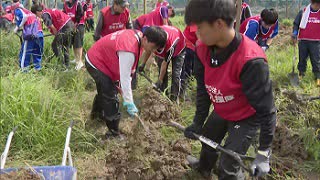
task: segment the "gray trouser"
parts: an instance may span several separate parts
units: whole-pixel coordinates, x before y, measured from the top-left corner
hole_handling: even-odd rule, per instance
[[[298,69],[300,73],[304,73],[306,72],[307,64],[307,58],[310,57],[310,59],[312,67],[312,71],[314,74],[315,78],[320,79],[320,41],[312,41],[302,40],[298,42],[299,52],[299,58]]]

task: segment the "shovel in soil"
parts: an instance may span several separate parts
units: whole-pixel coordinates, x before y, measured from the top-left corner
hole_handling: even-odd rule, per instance
[[[150,132],[149,128],[148,128],[140,117],[139,115],[135,114],[134,116],[137,120],[138,118],[138,121],[142,126],[144,130],[145,130],[148,135],[150,134]]]
[[[297,73],[295,73],[295,69],[296,57],[296,45],[294,45],[294,52],[292,64],[292,72],[288,74],[288,77],[290,81],[290,84],[295,87],[298,86],[299,86],[299,77]]]
[[[250,168],[246,166],[244,162],[245,160],[252,161],[256,158],[240,154],[231,150],[227,149],[226,149],[219,144],[213,141],[212,140],[201,135],[195,134],[194,132],[194,136],[196,136],[198,140],[205,144],[222,153],[224,153],[228,155],[234,159],[236,161],[237,161],[242,168],[249,173],[250,176],[255,176],[257,172],[256,172],[258,169],[255,170],[255,172],[252,172]],[[176,128],[180,130],[181,131],[185,131],[185,127],[178,123],[174,121],[170,121],[168,125]]]

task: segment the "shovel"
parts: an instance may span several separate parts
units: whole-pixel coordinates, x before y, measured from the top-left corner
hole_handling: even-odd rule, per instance
[[[295,73],[295,69],[296,57],[296,45],[294,45],[294,52],[292,64],[292,72],[288,74],[288,77],[290,81],[290,84],[295,87],[299,86],[299,77],[297,73]]]

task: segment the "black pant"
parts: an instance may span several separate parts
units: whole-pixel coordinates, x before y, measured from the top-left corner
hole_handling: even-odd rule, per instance
[[[91,76],[94,80],[96,84],[97,93],[94,99],[93,104],[92,111],[91,113],[95,115],[97,117],[105,121],[107,126],[111,132],[115,132],[115,133],[119,132],[119,123],[121,115],[119,109],[119,100],[117,96],[118,90],[117,92],[117,88],[115,84],[111,79],[111,78],[106,75],[102,72],[97,69],[93,68],[86,60],[85,64],[87,70]]]
[[[320,41],[310,41],[302,40],[298,42],[299,52],[299,57],[298,70],[302,73],[304,74],[306,72],[307,64],[307,58],[310,57],[310,59],[312,67],[312,72],[313,72],[316,79],[320,79]]]
[[[87,18],[86,21],[86,29],[89,33],[89,31],[93,31],[94,29],[94,19],[92,18]]]
[[[13,29],[14,26],[12,22],[11,22],[5,18],[1,18],[0,16],[0,31],[3,30],[8,32]]]
[[[193,75],[193,71],[194,61],[196,55],[194,51],[192,49],[186,48],[186,51],[185,58],[182,70],[181,77],[181,86],[180,97],[184,98],[185,94],[188,84],[189,81],[191,76]]]
[[[170,96],[169,96],[171,100],[176,101],[178,96],[179,96],[180,90],[181,82],[180,78],[184,61],[185,55],[185,51],[182,51],[182,52],[171,60],[172,62],[172,76],[171,89]],[[165,91],[167,89],[168,85],[168,74],[166,69],[166,73],[165,73],[162,86],[160,88],[161,91]],[[159,76],[160,75],[161,65],[164,59],[156,58],[157,63],[159,72]],[[168,65],[169,67],[169,64]]]
[[[247,151],[252,141],[255,136],[260,124],[257,119],[253,116],[243,120],[237,122],[233,122],[225,120],[218,115],[216,113],[212,112],[202,129],[202,135],[220,144],[224,138],[227,132],[228,136],[224,145],[224,148],[231,150],[244,155]],[[244,175],[241,170],[239,164],[232,158],[228,155],[221,153],[219,164],[219,179],[230,180],[235,180],[244,179]],[[215,166],[218,156],[217,151],[207,145],[202,143],[202,147],[200,157],[200,169],[203,171],[211,171]]]
[[[56,57],[57,57],[62,61],[64,65],[68,67],[69,65],[69,51],[73,37],[74,23],[71,21],[69,21],[58,33],[53,40],[51,45],[52,47],[52,49]]]

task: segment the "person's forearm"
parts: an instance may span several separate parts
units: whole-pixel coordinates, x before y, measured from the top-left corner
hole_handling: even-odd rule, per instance
[[[57,31],[58,32],[56,28],[52,25],[48,28],[51,30],[51,31],[53,35],[57,35]]]
[[[273,40],[274,39],[270,38],[268,39],[267,39],[266,43],[269,47],[270,46]]]
[[[146,63],[150,57],[151,56],[151,52],[149,51],[144,51],[144,54],[141,62],[142,64],[146,64]]]
[[[163,61],[161,65],[159,79],[162,83],[164,78],[164,77],[166,73],[168,64],[166,61]]]
[[[163,19],[163,23],[164,25],[168,25],[168,19]]]
[[[101,37],[101,33],[103,26],[103,16],[101,12],[100,12],[98,17],[98,21],[96,27],[94,35],[96,40],[97,40]]]

